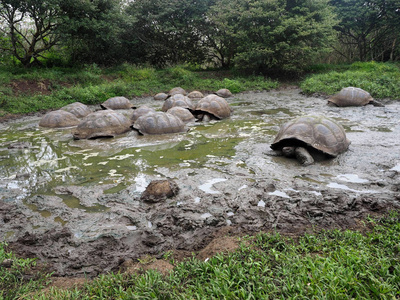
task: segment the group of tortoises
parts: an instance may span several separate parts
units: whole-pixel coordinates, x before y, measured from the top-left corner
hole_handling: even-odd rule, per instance
[[[154,96],[154,100],[164,101],[160,112],[146,105],[142,105],[136,108],[126,97],[112,97],[100,105],[103,110],[93,112],[84,104],[77,102],[67,105],[59,110],[48,113],[41,120],[39,125],[45,127],[69,127],[76,126],[73,135],[74,139],[91,139],[101,137],[113,137],[133,129],[144,135],[149,134],[163,134],[184,132],[188,131],[188,123],[196,121],[208,121],[212,119],[220,120],[230,117],[232,110],[225,98],[231,97],[232,93],[227,89],[222,89],[213,94],[205,96],[200,91],[193,91],[189,93],[179,87],[171,89],[168,93],[159,93]],[[306,165],[313,164],[316,154],[331,157],[335,157],[348,149],[350,143],[342,126],[331,119],[323,116],[301,116],[282,125],[271,146],[272,149],[278,151],[287,157],[295,157],[301,164]],[[379,106],[384,106],[373,99],[369,93],[359,88],[347,87],[328,99],[328,105],[345,106],[360,106],[368,104]],[[128,116],[117,111],[133,109],[133,113]]]
[[[315,156],[323,155],[329,157],[335,157],[347,150],[351,142],[347,138],[344,130],[342,126],[331,119],[323,116],[302,116],[283,124],[271,145],[271,149],[280,151],[285,157],[295,157],[301,164],[306,165],[313,164]],[[359,88],[353,87],[346,87],[339,92],[328,99],[328,105],[341,107],[352,106],[363,106],[368,104],[372,104],[376,106],[384,106],[379,102],[374,100],[368,92]]]
[[[47,113],[39,122],[39,126],[44,127],[56,128],[75,127],[73,134],[74,139],[92,139],[102,137],[113,137],[133,129],[144,135],[149,134],[163,134],[184,132],[188,131],[187,123],[198,121],[206,121],[212,119],[222,119],[227,118],[231,115],[232,110],[227,101],[221,96],[228,97],[232,95],[229,90],[225,89],[220,90],[215,93],[204,97],[202,93],[198,91],[194,91],[188,94],[184,89],[178,87],[170,90],[164,98],[164,93],[157,94],[154,99],[164,101],[160,112],[146,105],[135,107],[130,100],[124,97],[114,97],[107,100],[100,105],[102,110],[93,111],[87,106],[79,102],[72,103],[58,110]],[[191,100],[198,100],[196,104]]]

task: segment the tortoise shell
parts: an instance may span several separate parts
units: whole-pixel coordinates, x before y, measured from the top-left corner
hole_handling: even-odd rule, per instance
[[[282,150],[283,147],[296,146],[311,147],[328,155],[334,157],[348,149],[350,142],[347,138],[344,130],[342,126],[331,119],[323,116],[311,116],[313,115],[299,117],[282,125],[276,137],[271,145],[272,150]]]
[[[231,90],[224,88],[226,89],[221,89],[216,92],[215,94],[221,97],[226,98],[232,97],[234,95],[229,91]]]
[[[204,97],[203,93],[202,93],[198,91],[194,91],[190,92],[187,96],[189,99],[194,100],[199,100],[203,98]]]
[[[197,115],[203,113],[208,113],[218,119],[224,119],[230,117],[232,110],[227,101],[223,98],[216,95],[209,95],[205,97],[201,99],[200,99],[196,106],[194,114]]]
[[[168,94],[164,93],[158,93],[154,96],[154,100],[161,101],[163,101],[167,99],[168,98]]]
[[[176,106],[171,108],[166,112],[168,113],[176,116],[180,118],[184,123],[188,123],[196,121],[195,120],[195,118],[193,114],[187,109],[182,107]]]
[[[154,112],[156,113],[148,114],[144,115],[138,118],[132,126],[132,128],[136,130],[140,133],[144,135],[149,134],[164,134],[173,133],[184,132],[188,131],[188,129],[181,119],[171,114],[163,112]]]
[[[107,100],[100,105],[102,109],[110,109],[114,110],[119,109],[127,109],[134,108],[134,105],[125,97],[112,97]]]
[[[172,95],[179,94],[186,95],[187,93],[183,88],[179,87],[175,87],[171,89],[168,93],[169,96],[174,96]]]
[[[330,98],[328,99],[328,103],[332,103],[337,106],[341,107],[350,106],[362,106],[366,105],[372,101],[373,101],[373,99],[371,95],[366,91],[360,88],[352,87],[346,87],[341,90],[341,91]]]
[[[132,124],[133,123],[140,117],[149,113],[154,113],[156,112],[155,109],[148,107],[150,106],[144,105],[142,105],[135,109],[131,117]]]
[[[164,112],[165,112],[171,108],[177,106],[185,108],[190,110],[194,110],[195,107],[191,100],[186,96],[185,96],[182,94],[176,94],[172,96],[165,100],[161,110]]]
[[[59,109],[72,113],[77,117],[80,118],[82,118],[86,116],[92,112],[92,110],[86,105],[82,103],[78,102],[74,102],[74,103],[69,104]]]
[[[60,128],[76,126],[80,123],[80,119],[79,119],[73,114],[64,110],[56,110],[47,113],[43,116],[39,123],[39,126],[43,127],[56,128]]]
[[[101,110],[92,113],[85,117],[79,124],[75,130],[73,134],[74,139],[92,139],[102,137],[114,137],[119,134],[121,134],[130,130],[131,122],[129,119],[122,114],[112,110]]]

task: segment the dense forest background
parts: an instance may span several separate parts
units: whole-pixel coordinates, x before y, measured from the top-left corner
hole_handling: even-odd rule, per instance
[[[106,66],[126,63],[156,67],[163,67],[185,63],[199,67],[218,68],[234,68],[260,74],[270,72],[300,72],[313,63],[350,63],[356,61],[400,61],[400,0],[187,0],[0,0],[0,64],[18,64],[28,67],[39,65],[48,66],[73,66],[85,64],[95,64]]]

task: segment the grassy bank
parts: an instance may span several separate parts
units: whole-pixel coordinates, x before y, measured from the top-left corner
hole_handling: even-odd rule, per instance
[[[130,65],[123,65],[115,68],[103,69],[93,65],[80,69],[68,69],[62,68],[28,70],[24,69],[0,69],[0,116],[9,113],[13,114],[33,112],[46,109],[55,109],[76,101],[86,104],[96,104],[101,103],[113,96],[124,96],[130,99],[140,96],[151,95],[161,92],[168,92],[172,87],[180,86],[186,90],[215,91],[221,88],[228,88],[234,93],[250,90],[268,90],[278,86],[278,82],[259,76],[241,77],[228,72],[194,71],[180,66],[159,70],[152,68],[137,68]]]
[[[400,295],[400,215],[394,212],[384,218],[376,219],[369,218],[363,222],[358,231],[329,230],[298,237],[294,239],[275,233],[261,233],[254,236],[242,238],[238,249],[228,254],[219,254],[206,261],[193,259],[174,264],[169,255],[165,254],[164,259],[175,265],[173,271],[165,277],[156,271],[148,271],[141,274],[128,275],[119,273],[104,275],[78,289],[51,289],[46,293],[36,291],[46,280],[45,276],[30,281],[24,280],[22,265],[30,265],[32,261],[17,260],[16,267],[9,269],[1,268],[1,299],[67,299],[290,299],[398,299]],[[14,259],[11,253],[0,251],[0,262],[6,257]]]
[[[339,91],[344,87],[352,86],[361,88],[369,92],[374,98],[381,99],[385,98],[392,99],[400,99],[400,64],[382,63],[371,62],[363,63],[358,62],[350,65],[316,65],[309,69],[310,74],[300,85],[301,89],[307,94],[320,93],[331,95]]]

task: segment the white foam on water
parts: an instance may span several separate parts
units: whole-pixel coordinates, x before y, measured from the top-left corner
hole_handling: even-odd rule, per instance
[[[278,197],[286,198],[290,198],[290,196],[289,196],[284,192],[276,190],[277,191],[271,192],[270,191],[269,195],[280,196]]]
[[[209,213],[205,213],[200,216],[200,217],[204,219],[208,218],[212,216],[213,215]]]
[[[142,174],[141,174],[137,176],[134,181],[136,182],[136,192],[144,192],[147,186],[147,184],[145,176]]]
[[[152,224],[149,220],[147,223],[147,227],[150,228],[152,228],[153,225]]]
[[[352,183],[368,183],[369,181],[365,179],[360,178],[357,174],[339,174],[337,177],[339,180]]]
[[[257,205],[257,206],[261,207],[265,207],[265,202],[262,200],[260,200]]]
[[[233,216],[235,214],[233,212],[229,212],[228,211],[227,216]]]
[[[247,185],[242,185],[242,186],[238,188],[238,192],[239,191],[248,187]]]
[[[347,185],[335,183],[336,182],[331,182],[326,186],[332,188],[345,190],[358,193],[378,193],[378,191],[370,190],[356,190],[348,187]]]
[[[218,194],[222,192],[217,191],[212,189],[212,186],[216,183],[223,182],[227,180],[228,179],[222,178],[214,178],[199,186],[199,190],[200,189],[205,192],[211,194]]]
[[[390,169],[390,170],[398,172],[400,172],[400,163],[398,164],[394,167]]]
[[[127,229],[133,231],[137,230],[137,227],[135,226],[126,226]]]
[[[194,200],[195,203],[200,203],[201,198],[200,197],[196,197]]]

